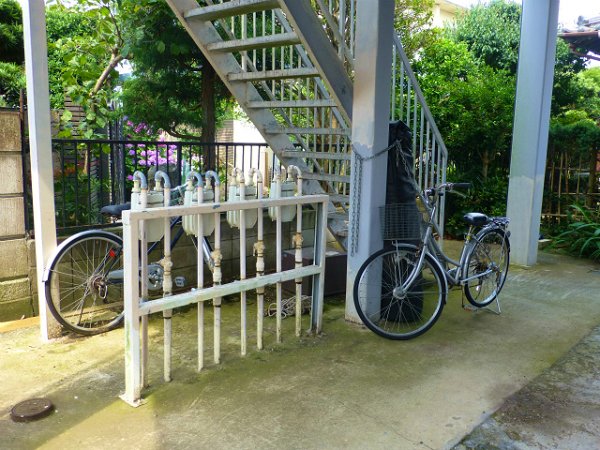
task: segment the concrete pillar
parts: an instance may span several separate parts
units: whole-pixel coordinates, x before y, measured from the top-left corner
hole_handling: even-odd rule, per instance
[[[52,252],[56,247],[56,235],[51,138],[51,117],[50,113],[45,10],[45,0],[22,0],[26,69],[30,151],[36,256],[37,280],[41,335],[43,342],[58,335],[59,330],[46,306],[42,278],[46,264]]]
[[[559,0],[538,1],[534,0],[524,0],[521,27],[521,41],[520,46],[511,162],[507,214],[511,219],[511,253],[512,262],[524,265],[536,264],[537,256],[541,210],[544,185],[551,101],[555,58]]]
[[[365,159],[388,146],[388,127],[390,111],[391,77],[393,34],[394,2],[390,0],[358,0],[356,11],[355,68],[352,130],[352,138],[354,149],[352,157],[352,187],[350,199],[351,206],[350,213],[347,279],[346,320],[360,321],[355,310],[353,300],[353,286],[356,273],[362,264],[370,254],[382,248],[382,237],[380,228],[379,207],[385,205],[385,195],[387,160],[387,154],[383,154],[373,159],[358,162],[357,153]],[[356,178],[360,163],[362,167],[360,179]]]

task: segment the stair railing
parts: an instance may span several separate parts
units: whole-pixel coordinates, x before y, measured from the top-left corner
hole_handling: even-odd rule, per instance
[[[399,37],[395,35],[393,49],[392,82],[390,121],[401,120],[408,125],[412,132],[412,152],[416,163],[415,170],[416,180],[421,190],[445,182],[447,169],[448,151],[418,83],[407,56],[403,49]],[[443,233],[444,213],[444,202],[442,201],[438,209],[437,224]]]

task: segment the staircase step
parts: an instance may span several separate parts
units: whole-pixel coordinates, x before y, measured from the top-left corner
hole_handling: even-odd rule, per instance
[[[258,101],[248,103],[248,107],[253,108],[306,108],[329,107],[335,107],[337,106],[334,100],[330,99],[321,99],[319,100],[300,100],[278,101]]]
[[[330,200],[335,203],[349,203],[350,199],[350,195],[336,194],[329,194]]]
[[[185,13],[184,17],[189,20],[200,20],[209,21],[261,11],[277,8],[278,4],[277,0],[232,0],[228,2],[202,7],[192,9]]]
[[[299,44],[300,40],[296,34],[296,33],[291,32],[243,39],[238,39],[216,42],[209,44],[206,46],[209,51],[224,52],[228,52],[245,51],[250,50]]]
[[[340,161],[344,160],[348,161],[351,160],[351,154],[347,153],[323,152],[317,152],[298,150],[287,150],[278,153],[284,157],[291,157],[312,158],[317,159],[336,160]]]
[[[351,178],[348,176],[329,174],[312,173],[303,173],[302,176],[305,179],[322,181],[333,182],[337,182],[350,183]]]
[[[336,211],[328,214],[328,225],[331,231],[335,236],[340,237],[348,237],[348,222],[349,218],[347,213],[341,213]]]
[[[296,69],[273,70],[248,72],[232,73],[228,74],[229,81],[256,81],[280,79],[284,79],[307,78],[319,76],[319,71],[315,68],[298,68]]]
[[[305,134],[312,135],[336,135],[347,136],[349,133],[349,131],[342,128],[325,128],[303,127],[292,127],[270,126],[266,126],[264,130],[268,134],[275,134],[282,133],[290,135],[298,134],[301,135]]]

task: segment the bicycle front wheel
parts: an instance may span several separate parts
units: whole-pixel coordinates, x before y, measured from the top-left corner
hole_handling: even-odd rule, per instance
[[[49,266],[45,281],[45,293],[50,312],[63,327],[78,334],[89,335],[101,333],[117,327],[123,319],[123,256],[121,238],[111,233],[100,231],[94,231],[77,234],[66,240],[58,249]]]
[[[366,326],[375,333],[388,339],[405,340],[419,336],[428,330],[438,319],[445,303],[446,287],[444,275],[431,256],[426,254],[422,268],[412,283],[407,286],[406,282],[418,266],[418,257],[416,247],[408,245],[398,245],[393,249],[383,249],[370,256],[358,271],[354,285],[354,302],[358,315]]]
[[[505,282],[509,266],[509,244],[505,232],[497,227],[481,231],[473,240],[474,243],[467,254],[463,271],[465,281],[464,288],[466,299],[475,307],[483,307],[488,305],[496,299]]]

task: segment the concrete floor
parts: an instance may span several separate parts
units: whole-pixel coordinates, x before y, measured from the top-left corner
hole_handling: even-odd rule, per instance
[[[195,314],[190,309],[174,318],[174,339],[173,382],[162,382],[161,320],[151,321],[150,388],[145,392],[146,404],[135,410],[116,397],[124,390],[122,329],[91,338],[66,337],[49,344],[41,344],[35,327],[0,333],[0,379],[0,448],[139,448],[288,449],[355,448],[436,449],[453,447],[500,408],[506,400],[544,372],[600,323],[600,268],[587,261],[541,253],[539,265],[529,269],[512,267],[502,295],[503,314],[498,316],[485,311],[469,312],[461,308],[461,291],[454,291],[438,323],[427,334],[408,342],[388,341],[343,320],[343,299],[330,299],[326,305],[323,336],[294,338],[292,318],[285,320],[284,343],[276,346],[272,332],[267,337],[265,350],[240,357],[238,341],[239,305],[233,302],[224,308],[223,363],[218,367],[209,363],[211,348],[207,353],[207,369],[199,374],[195,372]],[[10,407],[24,399],[46,396],[56,405],[56,413],[35,423],[14,423],[9,418]],[[266,319],[267,328],[274,329],[274,319]]]

